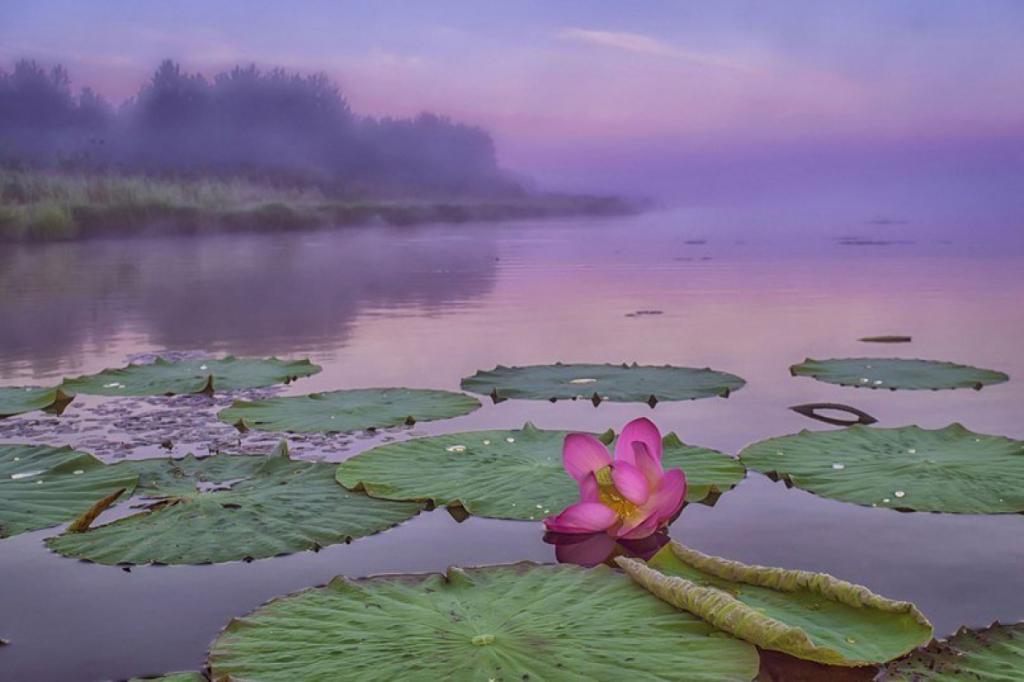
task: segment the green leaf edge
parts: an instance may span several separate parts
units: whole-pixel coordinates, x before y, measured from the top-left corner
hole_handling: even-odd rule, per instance
[[[44,395],[48,394],[52,394],[52,396],[47,404],[26,410],[10,413],[0,413],[0,419],[21,415],[38,410],[59,416],[63,413],[66,408],[76,397],[76,393],[69,391],[64,391],[62,385],[45,389]]]
[[[221,357],[211,358],[218,361],[255,360],[274,361],[296,365],[308,365],[313,371],[294,378],[305,378],[320,373],[323,369],[321,365],[313,363],[308,357],[295,360],[280,359],[276,355],[263,358],[239,358],[232,354]],[[88,394],[106,397],[125,397],[138,398],[160,396],[205,394],[212,395],[216,392],[213,379],[215,375],[209,374],[200,389],[183,394],[166,393],[162,394],[152,394],[148,393],[138,394],[127,393],[119,396],[110,396],[100,393]],[[61,384],[56,388],[63,389],[70,382],[82,381],[107,372],[121,371],[129,369],[134,365],[130,364],[121,367],[108,367],[96,372],[75,377],[63,377]],[[158,355],[151,365],[173,365],[177,362],[168,360]],[[266,387],[292,383],[293,379],[289,378],[273,384],[254,388],[266,388]],[[73,399],[76,393],[64,393]]]
[[[755,446],[764,446],[771,442],[808,434],[824,433],[829,431],[802,429],[797,432],[763,439],[750,444],[743,448],[737,457],[747,470],[761,473],[774,482],[782,481],[788,487],[793,487],[818,497],[846,504],[855,504],[859,506],[869,507],[870,505],[858,502],[848,502],[825,496],[803,487],[792,479],[791,474],[771,469],[760,468],[749,463],[743,454]],[[972,431],[959,422],[954,422],[946,426],[930,429],[919,426],[915,424],[895,427],[881,427],[859,424],[834,430],[836,432],[858,430],[883,431],[913,431],[933,433],[944,432],[998,439],[1013,442],[1018,440],[1005,436]],[[895,511],[907,511],[915,513],[936,513],[963,514],[976,512],[927,511],[904,507],[894,506],[889,508]],[[1024,513],[1023,509],[1016,511],[1005,511],[989,512],[985,515]]]
[[[997,620],[986,627],[972,628],[961,626],[956,632],[944,639],[936,639],[906,655],[890,662],[881,667],[879,674],[874,679],[878,682],[893,682],[917,680],[919,675],[913,670],[905,671],[901,668],[920,662],[927,666],[934,666],[929,669],[935,673],[934,679],[939,679],[946,674],[943,657],[956,659],[976,653],[976,649],[963,645],[962,640],[969,637],[984,639],[992,636],[992,633],[1000,634],[1005,631],[1020,629],[1024,630],[1024,621],[1013,623],[1002,623]],[[955,675],[957,670],[947,672]]]
[[[746,379],[730,372],[722,370],[715,370],[710,367],[698,368],[670,364],[660,365],[641,365],[636,362],[630,363],[615,363],[611,362],[599,363],[589,363],[579,362],[565,363],[558,361],[553,363],[538,365],[517,365],[507,366],[500,364],[489,370],[477,370],[473,375],[461,378],[460,385],[462,390],[479,395],[486,395],[490,393],[495,402],[500,402],[509,398],[501,397],[497,386],[493,386],[491,392],[466,387],[466,383],[474,384],[482,381],[481,376],[507,370],[526,369],[536,367],[550,367],[568,365],[589,365],[630,369],[693,369],[712,372],[738,380],[739,384],[734,388],[724,387],[711,395],[723,398],[729,398],[733,392],[740,390],[747,385]],[[639,400],[608,399],[609,402],[625,403],[644,402],[688,402],[700,399],[700,397],[685,399],[659,399],[655,394],[651,394],[647,401]],[[567,398],[551,397],[545,399],[554,402],[561,400],[576,400],[577,398]],[[515,399],[540,401],[546,398],[527,398],[515,397]],[[601,398],[597,400],[595,407],[605,399]],[[595,392],[595,399],[599,398]]]
[[[104,467],[116,467],[118,464],[109,464],[100,459],[93,454],[69,445],[59,446],[51,446],[43,444],[25,443],[0,443],[0,446],[48,447],[57,452],[77,453],[80,457],[86,457],[94,460]],[[12,534],[5,534],[0,526],[0,540],[30,532],[37,532],[71,524],[81,515],[78,513],[58,523]],[[133,479],[130,485],[126,484],[124,492],[118,502],[122,502],[131,498],[138,487],[140,475],[136,474],[129,474],[128,478]]]
[[[271,398],[251,400],[233,400],[231,404],[216,413],[216,417],[219,421],[229,424],[242,434],[252,430],[275,433],[272,429],[264,429],[257,424],[241,416],[233,422],[229,416],[223,416],[238,408],[243,408],[278,398],[308,398],[325,394],[354,390],[380,390],[403,389],[408,387],[369,387],[350,389],[333,389],[292,396],[276,396]],[[387,426],[370,426],[342,431],[304,430],[284,430],[279,433],[294,434],[322,433],[327,434],[339,434],[378,431],[399,426],[389,425]],[[450,417],[425,420],[423,421],[440,421],[446,419],[452,419],[470,414],[483,407],[483,403],[475,397],[465,392],[450,391],[446,389],[407,389],[411,390],[425,390],[451,393],[453,395],[462,396],[476,403],[476,407],[468,412]],[[413,425],[407,422],[406,426]]]
[[[717,588],[701,586],[684,578],[665,575],[638,559],[617,556],[616,563],[636,581],[664,601],[696,615],[716,627],[738,638],[765,649],[780,651],[804,659],[831,665],[850,667],[876,665],[885,661],[849,659],[833,649],[817,645],[803,629],[777,620],[745,604],[727,592]],[[871,608],[892,613],[909,614],[928,631],[921,643],[931,640],[934,631],[931,623],[913,603],[888,599],[872,592],[866,587],[841,580],[824,573],[744,564],[740,562],[707,555],[673,541],[658,553],[671,552],[681,561],[701,571],[723,579],[788,592],[804,589],[817,593],[826,599],[857,608]],[[911,647],[899,655],[903,655],[915,649]]]
[[[1011,377],[1006,373],[1001,371],[949,361],[934,360],[923,358],[895,358],[891,357],[881,358],[852,357],[844,358],[828,358],[821,360],[809,357],[805,357],[803,361],[790,366],[789,370],[792,377],[809,377],[821,382],[843,387],[866,388],[873,390],[952,390],[963,388],[969,388],[979,391],[985,387],[1008,382]],[[863,385],[858,383],[833,381],[821,378],[822,371],[814,368],[804,367],[810,364],[819,364],[835,360],[857,360],[860,359],[889,360],[902,360],[919,361],[954,367],[960,369],[971,369],[991,376],[991,380],[981,381],[974,385],[950,386],[944,389],[936,389],[916,387],[911,387]]]
[[[128,682],[205,682],[209,679],[203,673],[195,671],[177,671],[155,676],[146,676],[129,678]]]

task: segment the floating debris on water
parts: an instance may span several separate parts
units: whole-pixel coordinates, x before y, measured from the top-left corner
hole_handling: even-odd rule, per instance
[[[912,342],[912,336],[892,335],[882,335],[880,336],[870,336],[857,339],[861,342],[874,343],[908,343]]]

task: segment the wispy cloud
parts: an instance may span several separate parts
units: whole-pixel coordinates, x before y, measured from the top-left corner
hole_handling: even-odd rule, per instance
[[[636,53],[661,57],[684,61],[697,65],[746,71],[751,70],[746,65],[709,53],[689,50],[644,34],[627,32],[595,30],[573,27],[561,30],[557,35],[561,39]]]

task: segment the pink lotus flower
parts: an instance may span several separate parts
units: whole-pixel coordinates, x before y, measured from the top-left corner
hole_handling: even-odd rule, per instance
[[[657,427],[647,418],[639,418],[626,425],[616,442],[613,461],[606,446],[594,436],[587,434],[571,434],[566,437],[563,448],[563,461],[566,471],[579,483],[580,501],[568,507],[558,515],[546,518],[544,522],[548,531],[559,533],[591,533],[603,531],[613,537],[626,540],[645,538],[667,526],[682,508],[686,490],[686,477],[681,469],[664,471],[661,464],[662,440]]]

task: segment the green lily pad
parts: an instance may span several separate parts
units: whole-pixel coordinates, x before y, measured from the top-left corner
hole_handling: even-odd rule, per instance
[[[470,514],[503,519],[534,520],[559,511],[578,499],[578,485],[563,471],[562,444],[569,432],[540,430],[527,423],[522,430],[476,431],[421,438],[380,446],[351,458],[338,466],[337,479],[345,487],[385,499],[425,501],[433,504],[460,507]],[[674,433],[664,437],[663,467],[683,468],[688,480],[687,502],[711,501],[737,484],[745,476],[745,469],[736,459],[712,450],[685,445]],[[610,431],[600,437],[607,443],[612,443],[613,435]]]
[[[384,576],[360,580],[337,577],[327,585],[274,600],[248,615],[231,621],[213,645],[208,660],[213,678],[273,681],[351,679],[371,681],[412,680],[601,680],[622,679],[710,681],[751,680],[758,672],[757,650],[656,599],[622,575],[604,567],[587,570],[576,567],[522,564],[470,569],[451,568],[446,575]]]
[[[672,541],[646,562],[621,556],[615,560],[636,581],[660,598],[739,638],[763,648],[830,665],[858,666],[882,663],[903,655],[931,639],[933,627],[913,604],[886,599],[861,586],[842,581],[826,574],[749,565],[706,555]]]
[[[481,406],[479,400],[463,394],[431,389],[384,388],[369,388],[336,391],[255,401],[236,401],[229,407],[218,413],[218,418],[243,430],[253,429],[289,432],[341,432],[412,424],[416,422],[449,418],[470,413]]]
[[[257,359],[228,357],[221,359],[198,359],[169,361],[159,358],[153,363],[132,365],[117,369],[108,369],[98,373],[65,380],[61,387],[78,393],[111,396],[140,396],[203,393],[264,387],[291,381],[318,373],[322,369],[307,359],[295,361],[280,360],[276,358]]]
[[[74,394],[67,394],[59,388],[36,388],[0,387],[0,418],[8,417],[41,409],[45,412],[60,415],[64,410],[74,399]]]
[[[821,381],[834,384],[875,389],[908,390],[929,390],[968,388],[979,390],[985,386],[1009,381],[1006,373],[947,362],[916,359],[888,358],[859,358],[816,360],[807,358],[803,363],[791,366],[790,371],[793,376],[809,376]]]
[[[252,477],[266,464],[268,457],[259,455],[237,455],[222,453],[217,455],[200,457],[190,454],[180,458],[156,458],[124,461],[114,466],[135,472],[138,476],[137,495],[152,497],[186,496],[201,490],[215,490]],[[279,456],[287,454],[286,445],[280,444],[274,454]]]
[[[411,518],[421,510],[423,505],[379,500],[345,490],[334,479],[334,464],[289,459],[287,448],[282,443],[270,457],[220,454],[200,459],[189,457],[182,460],[153,460],[130,464],[129,470],[142,471],[140,492],[153,496],[147,510],[79,533],[68,533],[46,540],[48,547],[62,555],[107,564],[161,563],[166,564],[198,564],[263,558],[324,547],[379,532]]]
[[[957,423],[941,429],[929,430],[913,426],[888,429],[860,426],[840,430],[815,432],[803,431],[798,434],[769,439],[749,446],[740,453],[741,461],[751,468],[823,497],[865,505],[916,511],[986,514],[1024,512],[1024,442],[1001,437],[974,433]]]
[[[0,538],[54,526],[71,521],[91,508],[96,502],[121,489],[129,492],[135,487],[138,477],[136,473],[106,465],[91,455],[67,447],[57,448],[46,446],[1,444],[0,449]]]
[[[891,682],[974,682],[981,680],[988,682],[1018,682],[1024,678],[1024,623],[1006,625],[996,624],[981,630],[961,629],[952,637],[944,641],[935,642],[924,648],[888,665],[876,679]]]
[[[489,395],[497,402],[507,399],[524,399],[549,400],[585,398],[598,403],[604,400],[623,402],[648,402],[652,406],[660,401],[676,401],[712,397],[726,397],[744,386],[744,380],[734,375],[706,368],[700,369],[683,367],[600,364],[558,364],[515,367],[497,366],[494,370],[482,371],[462,380],[462,389],[476,393]]]

